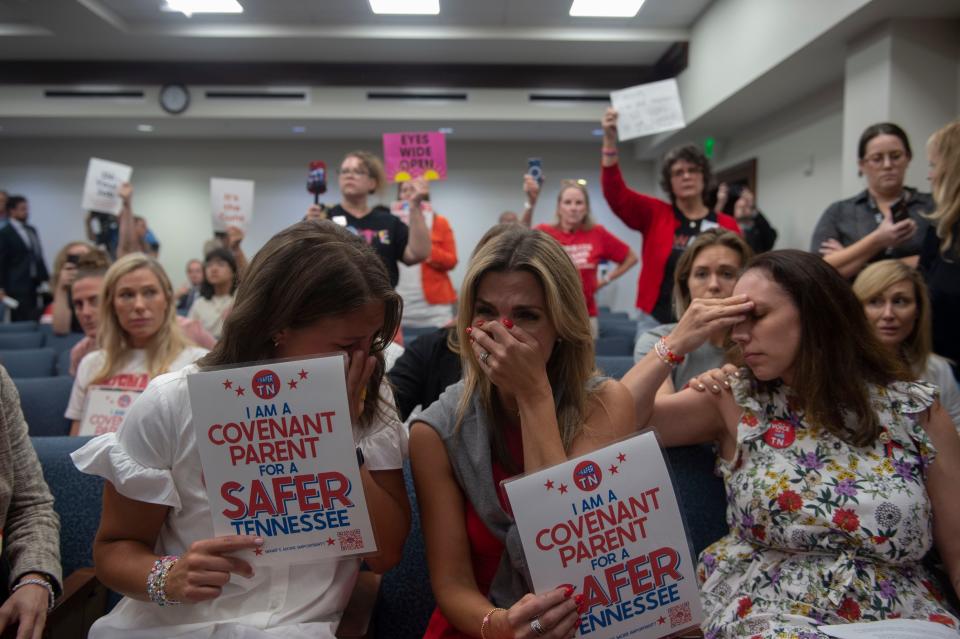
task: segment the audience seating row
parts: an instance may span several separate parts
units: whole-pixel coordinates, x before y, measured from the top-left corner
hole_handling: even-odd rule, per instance
[[[20,396],[20,402],[31,436],[36,437],[65,436],[69,434],[71,422],[64,417],[67,408],[74,378],[67,376],[57,376],[55,377],[14,377],[13,380]]]
[[[72,333],[65,335],[55,335],[51,333],[36,331],[30,332],[0,332],[0,350],[22,350],[42,348],[49,348],[57,352],[68,351],[85,336],[81,333]],[[0,324],[0,326],[9,326],[9,324]]]
[[[65,350],[58,353],[51,348],[39,348],[35,349],[13,350],[0,350],[0,362],[7,370],[11,377],[18,378],[51,377],[59,374],[65,376],[69,374],[70,357],[70,350]]]
[[[89,438],[71,437],[33,437],[32,441],[40,459],[44,474],[54,496],[56,509],[61,519],[61,558],[65,575],[83,575],[82,584],[72,583],[73,591],[83,586],[85,595],[72,605],[81,607],[82,617],[73,612],[74,623],[83,624],[83,634],[77,634],[71,626],[69,634],[64,626],[66,615],[62,601],[51,618],[53,637],[86,636],[86,630],[97,616],[106,612],[108,607],[107,590],[84,567],[92,566],[92,544],[99,521],[103,482],[100,478],[80,473],[72,464],[69,454],[85,443]],[[411,529],[400,564],[379,579],[368,573],[363,573],[337,637],[371,636],[380,639],[421,639],[435,604],[430,584],[418,507],[409,465],[403,469],[413,515]],[[722,482],[712,471],[714,454],[708,445],[667,450],[667,457],[684,515],[691,543],[696,553],[726,533],[724,492]],[[357,621],[365,612],[354,602],[361,599],[371,603],[375,599],[376,603],[372,611],[372,632],[367,633],[368,623]],[[379,581],[379,594],[364,592],[376,587]]]

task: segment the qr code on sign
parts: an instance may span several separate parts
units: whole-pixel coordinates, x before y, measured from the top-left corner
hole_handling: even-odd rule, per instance
[[[339,531],[337,534],[341,552],[342,551],[349,551],[362,550],[364,547],[362,532],[358,529],[353,529],[355,530]]]
[[[671,628],[682,625],[690,624],[692,621],[692,616],[689,602],[685,602],[671,607],[668,610],[670,620]]]

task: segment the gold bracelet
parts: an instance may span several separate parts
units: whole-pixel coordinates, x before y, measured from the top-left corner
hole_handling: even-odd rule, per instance
[[[481,639],[487,639],[485,633],[486,627],[490,622],[493,614],[498,611],[502,611],[506,612],[506,610],[499,607],[495,607],[486,613],[486,614],[483,618],[481,625],[480,632]]]

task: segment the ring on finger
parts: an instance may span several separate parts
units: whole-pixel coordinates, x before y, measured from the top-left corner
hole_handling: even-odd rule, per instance
[[[538,617],[534,617],[530,622],[530,626],[533,631],[537,636],[541,636],[545,635],[547,631],[543,627]]]
[[[490,353],[486,351],[482,351],[479,356],[479,359],[481,363],[486,364],[490,356]]]

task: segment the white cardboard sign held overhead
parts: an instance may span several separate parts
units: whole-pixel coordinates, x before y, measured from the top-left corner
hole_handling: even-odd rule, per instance
[[[261,362],[254,365],[193,373],[187,376],[191,408],[215,535],[258,535],[266,541],[261,548],[237,554],[256,564],[291,564],[373,553],[376,547],[356,454],[346,386],[344,355],[297,360]]]
[[[249,180],[219,178],[213,177],[210,181],[210,185],[212,220],[214,231],[226,231],[228,226],[234,226],[246,231],[253,214],[254,196],[254,182]]]
[[[94,211],[107,213],[118,214],[121,208],[121,199],[117,193],[119,186],[125,182],[129,182],[132,175],[132,167],[125,165],[97,158],[90,158],[85,181],[81,208],[85,211]]]
[[[698,625],[703,617],[695,573],[695,566],[671,479],[655,434],[646,432],[555,466],[503,482],[519,531],[534,590],[538,595],[568,583],[583,598],[584,612],[575,636],[603,639],[629,636],[633,639],[657,639]]]
[[[669,79],[610,92],[612,105],[618,112],[618,130],[619,140],[623,141],[676,129],[683,128],[685,124],[676,79]]]

